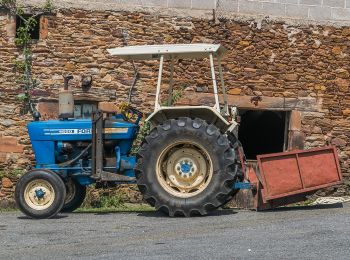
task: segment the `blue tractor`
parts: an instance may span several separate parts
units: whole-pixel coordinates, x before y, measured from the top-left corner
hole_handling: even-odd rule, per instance
[[[228,202],[238,190],[234,184],[242,178],[241,163],[237,155],[238,142],[235,133],[237,125],[234,119],[235,109],[228,108],[220,60],[226,50],[222,46],[213,44],[133,46],[109,49],[109,54],[129,60],[160,60],[154,112],[146,120],[151,124],[151,131],[144,139],[136,155],[131,155],[131,148],[139,130],[139,123],[144,114],[130,106],[125,106],[122,112],[116,110],[110,111],[97,110],[92,113],[91,119],[73,119],[74,102],[72,92],[68,87],[69,77],[65,81],[65,87],[59,94],[59,120],[40,121],[38,115],[27,126],[36,161],[35,167],[22,176],[16,185],[15,198],[19,209],[25,214],[33,218],[50,218],[62,211],[70,212],[79,207],[85,198],[86,186],[94,184],[98,187],[106,187],[123,183],[137,183],[140,191],[149,204],[171,216],[183,216],[204,215]],[[177,59],[209,58],[214,92],[215,106],[172,106],[174,64]],[[166,59],[170,61],[170,80],[167,106],[159,104],[163,63]],[[219,99],[214,68],[214,57],[218,60],[224,104],[219,103]]]

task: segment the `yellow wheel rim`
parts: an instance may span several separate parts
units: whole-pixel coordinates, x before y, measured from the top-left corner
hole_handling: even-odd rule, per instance
[[[44,210],[48,208],[53,204],[55,197],[55,192],[52,185],[47,181],[42,179],[37,179],[28,183],[25,189],[24,194],[24,199],[27,205],[31,208],[37,210]]]
[[[213,175],[213,169],[212,162],[206,150],[201,146],[190,141],[185,141],[172,144],[165,148],[157,160],[157,170],[156,168],[157,179],[163,189],[174,196],[182,198],[188,198],[200,194],[209,184]]]

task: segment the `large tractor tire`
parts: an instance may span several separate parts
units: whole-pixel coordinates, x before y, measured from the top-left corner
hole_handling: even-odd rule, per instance
[[[66,194],[66,190],[65,185],[61,178],[55,173],[51,171],[42,169],[36,169],[28,172],[20,178],[16,185],[15,194],[15,198],[18,208],[26,215],[35,219],[50,218],[54,217],[60,211],[63,206]]]
[[[185,216],[204,215],[226,203],[232,197],[235,192],[232,187],[237,178],[238,167],[235,152],[226,135],[222,134],[217,127],[198,118],[192,119],[186,117],[168,120],[152,129],[149,135],[144,139],[137,157],[136,175],[138,186],[145,199],[149,204],[171,216]]]
[[[72,212],[81,206],[85,198],[86,194],[86,186],[81,185],[77,180],[73,179],[69,179],[65,184],[66,188],[66,196],[64,204],[62,209],[61,212]]]

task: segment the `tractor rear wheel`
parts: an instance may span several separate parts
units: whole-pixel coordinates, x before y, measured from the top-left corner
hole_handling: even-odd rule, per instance
[[[86,186],[81,185],[77,180],[73,179],[69,179],[65,184],[66,188],[66,196],[64,204],[62,209],[61,212],[72,212],[78,208],[80,207],[84,200],[86,195]]]
[[[207,123],[201,119],[180,118],[168,120],[152,129],[150,133],[144,140],[139,151],[136,169],[136,175],[138,186],[146,201],[157,209],[164,212],[171,216],[183,216],[204,215],[226,203],[233,193],[232,187],[237,178],[237,170],[236,153],[226,135],[222,134],[216,126]]]
[[[25,214],[30,217],[38,219],[54,217],[61,209],[64,203],[66,189],[63,181],[57,174],[51,171],[42,169],[36,169],[28,172],[22,176],[16,184],[15,193],[15,198],[18,208]]]

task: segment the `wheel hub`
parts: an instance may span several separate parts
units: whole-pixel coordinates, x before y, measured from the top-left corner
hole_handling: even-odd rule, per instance
[[[37,198],[37,199],[41,200],[40,199],[44,198],[44,197],[46,193],[41,187],[40,189],[36,189],[35,191],[35,195]]]
[[[211,177],[211,164],[198,147],[187,145],[184,147],[174,148],[168,150],[168,156],[164,160],[162,166],[163,170],[159,171],[160,182],[164,188],[174,195],[180,197],[191,197],[201,192],[207,185],[209,174]]]
[[[27,184],[27,185],[24,192],[24,198],[27,204],[27,205],[36,210],[42,210],[46,209],[51,206],[55,198],[55,192],[52,185],[47,181],[42,179],[36,179]]]
[[[181,172],[185,174],[189,173],[191,169],[191,167],[190,163],[189,163],[186,161],[182,161],[181,164]]]
[[[196,162],[195,162],[189,158],[183,158],[178,161],[175,166],[175,171],[180,177],[185,178],[189,178],[193,176],[197,171],[198,166],[197,168]]]

